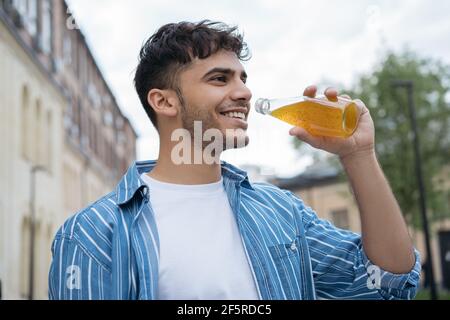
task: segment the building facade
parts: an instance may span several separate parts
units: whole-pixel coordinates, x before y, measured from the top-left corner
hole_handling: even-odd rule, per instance
[[[137,135],[130,122],[123,114],[96,63],[81,31],[74,24],[64,0],[1,0],[0,5],[0,142],[2,149],[0,164],[0,282],[3,299],[47,299],[47,276],[51,257],[50,246],[57,229],[66,218],[113,188],[131,162],[135,160]]]

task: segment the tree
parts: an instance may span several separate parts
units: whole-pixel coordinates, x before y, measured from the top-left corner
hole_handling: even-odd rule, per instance
[[[392,88],[392,80],[398,79],[414,81],[414,99],[416,110],[424,179],[425,180],[427,203],[431,221],[450,217],[449,204],[450,195],[448,190],[443,189],[440,185],[441,180],[449,184],[450,178],[448,169],[450,156],[450,68],[437,60],[420,58],[414,53],[407,51],[400,54],[387,53],[372,73],[360,77],[355,87],[346,91],[353,97],[358,97],[364,101],[369,109],[375,124],[376,132],[376,145],[377,155],[401,208],[407,219],[414,227],[420,227],[421,222],[418,201],[419,194],[414,167],[414,160],[411,125],[408,112],[406,91]],[[335,158],[331,161],[335,166],[337,162]],[[296,143],[296,148],[302,144]]]

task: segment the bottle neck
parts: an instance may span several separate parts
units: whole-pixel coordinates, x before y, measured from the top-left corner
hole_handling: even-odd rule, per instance
[[[269,99],[261,98],[255,102],[255,109],[257,112],[265,115],[270,113],[271,109],[271,104]]]

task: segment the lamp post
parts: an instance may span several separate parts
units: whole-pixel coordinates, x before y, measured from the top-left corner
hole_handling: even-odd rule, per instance
[[[425,270],[426,274],[429,278],[431,298],[433,301],[438,299],[435,282],[432,253],[431,249],[429,227],[426,211],[426,198],[425,187],[423,177],[421,159],[419,149],[420,144],[419,141],[419,137],[417,127],[417,122],[415,109],[413,96],[414,84],[412,80],[393,80],[391,83],[394,88],[404,88],[407,90],[408,98],[408,106],[412,132],[413,132],[413,141],[416,177],[419,189],[419,195],[420,209],[425,239],[427,262],[426,266],[429,270]]]
[[[35,210],[36,204],[35,206],[36,182],[36,173],[39,171],[45,171],[45,167],[38,165],[34,165],[31,167],[30,182],[30,238],[29,247],[30,251],[29,262],[29,282],[28,295],[29,293],[28,299],[33,301],[34,295],[34,263],[35,257],[34,252],[35,252],[34,248],[36,215]]]

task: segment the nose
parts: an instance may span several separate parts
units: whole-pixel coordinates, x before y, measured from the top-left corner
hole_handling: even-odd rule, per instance
[[[239,81],[233,89],[231,93],[231,99],[234,101],[242,101],[249,102],[251,99],[252,95],[251,91],[242,80],[239,80]]]

